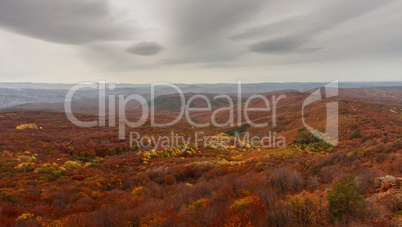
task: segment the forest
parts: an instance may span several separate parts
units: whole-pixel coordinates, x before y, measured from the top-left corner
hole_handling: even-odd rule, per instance
[[[80,128],[71,123],[63,112],[40,110],[1,111],[0,117],[0,226],[7,226],[282,226],[402,226],[402,108],[398,93],[383,99],[375,95],[369,100],[354,97],[355,91],[329,101],[339,101],[339,145],[333,146],[316,138],[303,126],[298,111],[302,102],[308,94],[296,92],[286,94],[287,98],[278,103],[277,127],[260,129],[248,125],[204,128],[203,133],[211,138],[226,136],[232,138],[235,134],[261,136],[269,130],[274,130],[286,139],[286,146],[278,148],[260,148],[239,140],[244,146],[234,146],[233,141],[227,143],[208,140],[205,146],[196,147],[193,139],[185,149],[181,146],[158,148],[150,141],[151,147],[130,146],[130,141],[119,139],[117,127]],[[187,121],[181,121],[172,126],[163,128],[154,127],[148,122],[136,129],[141,135],[154,136],[170,136],[171,129],[183,136],[194,135],[196,130]],[[318,129],[325,129],[325,100],[306,110],[307,122]],[[193,121],[201,122],[210,119],[210,114],[192,114]],[[252,115],[254,122],[271,122],[271,116]],[[84,121],[97,120],[98,116],[80,113],[79,118]],[[159,118],[169,118],[176,110],[166,110]],[[261,100],[254,100],[253,106],[260,106]],[[168,107],[170,98],[160,104]],[[216,118],[224,120],[224,113]],[[129,139],[130,128],[125,135]]]

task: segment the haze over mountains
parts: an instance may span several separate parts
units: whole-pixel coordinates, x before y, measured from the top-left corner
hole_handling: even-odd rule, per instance
[[[20,83],[4,82],[0,82],[0,109],[9,108],[32,108],[32,104],[42,104],[45,108],[47,103],[61,103],[65,101],[65,97],[68,91],[75,84],[62,84],[32,83],[24,82]],[[293,90],[302,92],[311,89],[324,86],[328,83],[318,82],[305,83],[293,82],[288,83],[267,83],[241,84],[242,94],[246,96],[250,94],[266,93],[281,90]],[[222,83],[220,84],[175,84],[184,93],[189,93],[228,94],[236,94],[239,86],[235,83]],[[151,89],[149,84],[116,84],[117,88],[113,91],[106,89],[106,95],[126,95],[137,94],[142,96],[148,100],[151,98]],[[402,82],[398,81],[396,82],[339,82],[339,88],[381,87],[402,86]],[[74,95],[73,100],[89,100],[97,98],[99,94],[98,90],[94,89],[85,88],[77,91]],[[175,89],[165,86],[159,86],[155,88],[155,96],[174,94],[178,92]]]

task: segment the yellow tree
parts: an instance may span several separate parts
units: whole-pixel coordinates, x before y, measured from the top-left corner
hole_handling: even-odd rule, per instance
[[[292,196],[288,196],[286,203],[287,207],[289,208],[291,217],[293,221],[302,226],[321,225],[325,224],[325,220],[327,220],[327,205],[325,197],[323,192],[319,191],[312,193],[304,191],[299,194]]]

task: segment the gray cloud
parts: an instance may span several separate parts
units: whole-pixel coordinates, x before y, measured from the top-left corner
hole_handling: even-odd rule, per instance
[[[92,44],[89,44],[84,47],[79,48],[79,52],[83,59],[90,63],[96,66],[95,69],[99,72],[122,72],[137,69],[144,67],[140,62],[136,56],[131,54],[127,54],[120,45],[118,45],[111,43],[96,43]]]
[[[294,30],[300,30],[308,26],[308,20],[309,19],[304,16],[300,16],[296,17],[293,17],[287,18],[283,20],[269,24],[264,26],[247,29],[247,30],[236,35],[229,37],[230,40],[244,40],[256,38],[260,38],[263,36],[287,33],[294,32],[296,31]]]
[[[356,0],[352,3],[348,1],[336,1],[327,3],[323,8],[318,9],[312,13],[312,18],[320,20],[314,25],[317,30],[325,30],[331,28],[336,25],[362,16],[368,13],[372,12],[390,4],[398,0],[384,0],[380,1],[374,0]]]
[[[228,34],[239,25],[250,20],[258,14],[261,10],[266,1],[262,0],[250,0],[246,1],[240,0],[196,0],[192,1],[182,0],[178,0],[174,6],[177,10],[170,22],[172,37],[173,35],[173,44],[176,48],[176,57],[163,61],[170,64],[187,63],[199,63],[222,62],[233,60],[239,57],[238,48],[234,48],[227,40]]]
[[[158,54],[159,52],[163,50],[163,48],[160,44],[153,42],[140,42],[140,43],[133,45],[126,49],[127,52],[132,54],[139,55],[147,56],[152,55]]]
[[[123,40],[132,38],[133,34],[139,31],[138,27],[122,23],[117,22],[119,14],[111,10],[107,0],[88,0],[84,1],[80,0],[33,0],[0,0],[0,27],[13,32],[39,39],[51,42],[67,44],[78,44],[99,41]]]
[[[305,37],[301,36],[289,36],[287,37],[283,37],[271,40],[262,41],[254,44],[250,45],[249,49],[253,52],[262,53],[278,54],[287,53],[293,53],[301,51],[305,52],[307,50],[305,49],[301,49],[301,47],[305,44],[310,42],[311,40]]]
[[[223,0],[219,1],[213,0],[199,0],[197,1],[187,1],[178,9],[180,10],[175,18],[173,26],[177,35],[177,38],[182,45],[198,45],[202,46],[207,45],[221,40],[219,39],[227,36],[227,32],[234,28],[237,25],[249,20],[259,12],[264,2],[263,0],[251,0],[247,1],[239,0]]]
[[[330,3],[308,16],[308,20],[301,18],[288,18],[281,21],[257,28],[252,29],[232,37],[232,39],[243,39],[259,37],[272,37],[279,36],[285,33],[290,33],[285,36],[278,38],[271,38],[267,40],[257,42],[249,46],[249,50],[253,52],[268,54],[289,53],[298,52],[301,50],[304,52],[320,49],[316,47],[300,49],[305,45],[309,43],[317,35],[324,31],[328,30],[341,23],[345,22],[354,18],[359,17],[394,2],[396,0],[375,1],[377,0],[358,0],[353,3],[338,1],[334,3]]]
[[[346,75],[363,74],[376,71],[370,69],[375,61],[380,72],[386,67],[391,74],[400,76],[402,50],[401,46],[402,30],[398,29],[402,21],[402,2],[394,0],[356,0],[352,2],[346,0],[330,1],[310,0],[304,1],[280,0],[191,0],[147,1],[101,0],[0,0],[0,44],[3,53],[0,53],[0,61],[4,62],[1,75],[25,75],[24,80],[30,75],[46,75],[51,78],[60,72],[60,67],[48,67],[49,61],[59,62],[61,65],[70,64],[74,66],[64,72],[69,75],[77,75],[78,80],[82,79],[79,74],[98,77],[103,74],[112,77],[137,75],[152,71],[149,75],[166,75],[166,79],[189,78],[188,81],[206,72],[205,79],[212,82],[224,78],[262,78],[268,75],[291,75],[285,80],[298,80],[299,74],[310,75],[316,71],[318,76],[332,69],[343,69]],[[53,45],[45,42],[50,42],[70,45]],[[143,40],[152,40],[156,43],[140,42]],[[288,70],[290,65],[301,68]],[[148,80],[148,77],[143,77],[133,79]],[[34,39],[46,41],[41,43]]]

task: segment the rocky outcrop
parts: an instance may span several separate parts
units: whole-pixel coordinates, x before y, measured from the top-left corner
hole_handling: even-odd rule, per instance
[[[380,177],[376,178],[376,183],[377,187],[379,190],[384,192],[387,191],[392,188],[395,189],[396,189],[400,188],[402,180],[402,178],[398,178],[393,176],[388,175],[384,177]]]

